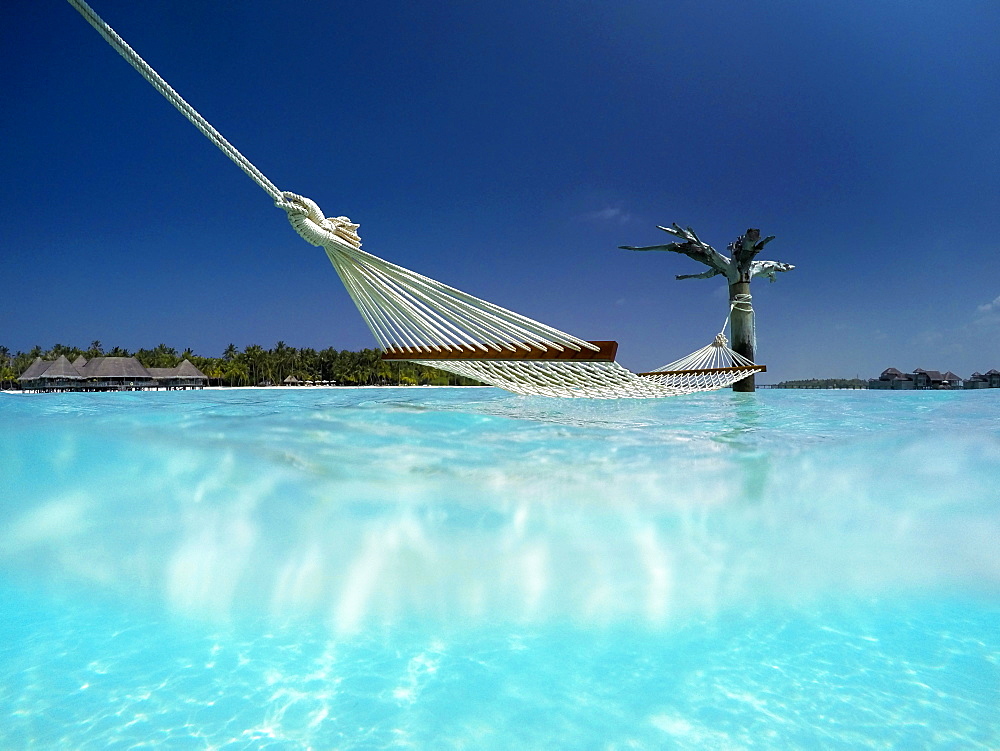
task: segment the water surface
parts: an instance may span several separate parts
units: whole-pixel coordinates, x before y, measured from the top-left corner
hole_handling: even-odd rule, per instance
[[[1000,392],[763,391],[752,395],[722,392],[656,400],[591,401],[517,397],[491,389],[272,389],[266,390],[0,396],[0,747],[9,748],[375,748],[994,748],[1000,745],[1000,521]]]

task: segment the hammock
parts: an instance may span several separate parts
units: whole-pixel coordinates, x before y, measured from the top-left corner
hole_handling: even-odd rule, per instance
[[[154,87],[285,210],[294,229],[310,244],[323,248],[352,299],[382,349],[384,360],[407,360],[435,367],[519,394],[588,398],[663,397],[726,387],[764,369],[728,347],[723,328],[712,343],[690,355],[648,373],[633,373],[615,362],[617,342],[588,342],[362,251],[356,225],[345,217],[325,217],[315,201],[277,188],[149,66],[84,0],[67,1]],[[739,295],[730,306],[750,311],[750,295]]]

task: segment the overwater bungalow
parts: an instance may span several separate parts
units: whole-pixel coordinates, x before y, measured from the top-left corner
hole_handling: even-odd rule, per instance
[[[148,371],[161,387],[168,389],[204,388],[207,382],[207,377],[186,358],[175,368],[147,368]]]
[[[970,377],[964,379],[950,371],[944,372],[919,368],[910,373],[904,373],[894,368],[887,368],[878,378],[869,380],[868,389],[912,390],[949,389],[1000,388],[1000,371],[993,369],[984,374],[976,372]]]
[[[41,392],[96,391],[199,389],[207,386],[208,378],[189,361],[185,360],[175,368],[146,368],[134,357],[97,357],[88,361],[81,356],[71,363],[64,355],[53,361],[45,361],[38,357],[18,379],[22,390]]]
[[[926,370],[919,368],[914,370],[912,375],[917,389],[945,389],[960,388],[962,379],[958,376],[950,371],[944,373],[934,370]]]
[[[894,368],[888,368],[880,374],[879,379],[873,379],[869,381],[869,389],[911,390],[915,388],[915,383],[912,377]]]
[[[76,389],[84,379],[82,375],[65,356],[61,355],[58,359],[52,362],[36,376],[38,390],[55,391],[62,391]]]
[[[965,379],[964,383],[964,387],[968,389],[987,388],[1000,388],[1000,371],[992,369],[985,374],[977,372],[972,375],[969,379]]]

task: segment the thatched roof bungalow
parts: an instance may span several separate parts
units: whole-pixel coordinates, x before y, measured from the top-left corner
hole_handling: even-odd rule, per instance
[[[176,368],[148,368],[149,373],[163,387],[169,389],[202,388],[207,385],[208,377],[185,358]]]
[[[134,357],[118,357],[102,356],[91,359],[83,368],[83,373],[89,380],[102,383],[138,386],[154,386],[154,378],[146,368]]]
[[[135,357],[96,357],[88,361],[81,357],[71,364],[64,355],[54,361],[44,361],[39,358],[18,378],[23,390],[48,391],[88,391],[203,388],[208,384],[208,378],[189,361],[185,360],[175,368],[160,368],[146,369]]]
[[[51,364],[51,361],[44,361],[41,357],[37,357],[19,377],[18,381],[22,383],[35,381]]]
[[[64,355],[53,361],[47,361],[37,358],[18,379],[22,389],[33,390],[61,391],[75,387],[84,379],[79,372],[68,360]]]

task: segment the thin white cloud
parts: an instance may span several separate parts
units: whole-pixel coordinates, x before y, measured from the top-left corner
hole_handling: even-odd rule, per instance
[[[1000,295],[992,301],[992,302],[978,306],[978,312],[985,313],[1000,312]]]
[[[717,285],[710,295],[717,300],[726,300],[729,296],[729,292],[728,285]],[[724,280],[726,277],[714,277],[713,280],[716,280],[720,278]]]
[[[609,206],[602,209],[586,214],[586,218],[592,221],[608,222],[612,222],[624,224],[632,221],[632,215],[620,207],[615,207]]]

